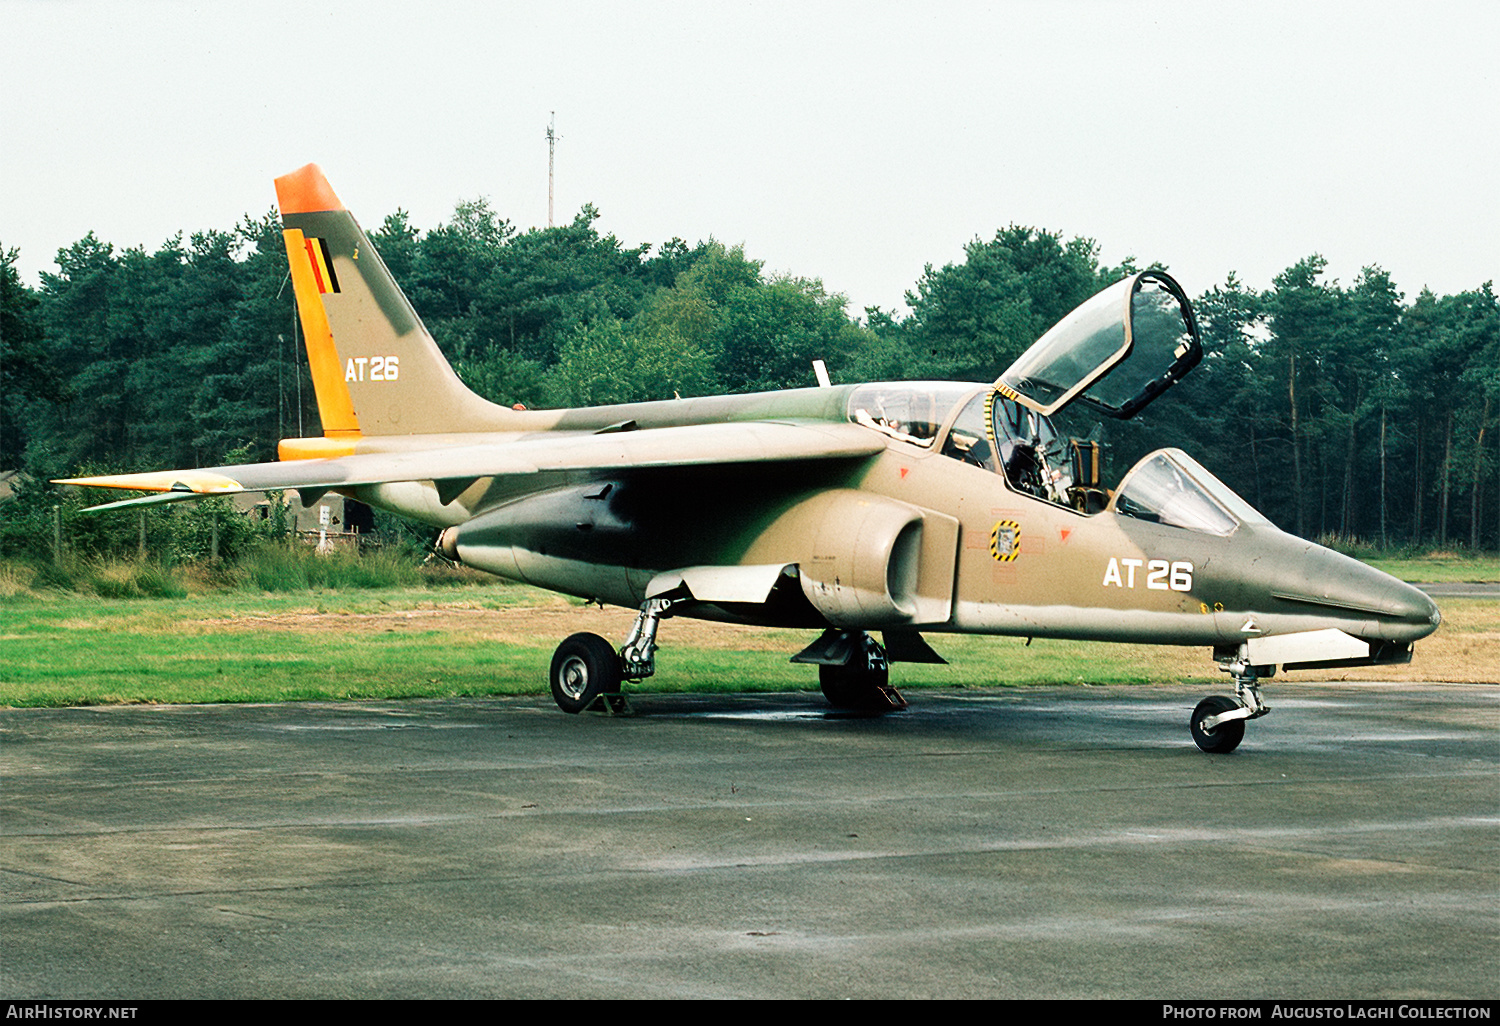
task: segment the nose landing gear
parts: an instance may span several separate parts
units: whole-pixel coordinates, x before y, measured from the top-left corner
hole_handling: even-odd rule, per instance
[[[1220,661],[1220,669],[1231,674],[1236,686],[1236,698],[1220,695],[1209,696],[1197,704],[1189,720],[1190,733],[1197,747],[1207,754],[1226,754],[1233,751],[1243,739],[1246,721],[1262,716],[1270,711],[1259,692],[1258,679],[1262,672],[1269,676],[1274,667],[1255,666],[1249,662],[1243,645],[1233,658]]]

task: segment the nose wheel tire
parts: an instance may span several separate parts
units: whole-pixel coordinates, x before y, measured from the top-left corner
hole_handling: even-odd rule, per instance
[[[578,633],[569,637],[559,645],[552,660],[550,672],[551,694],[559,708],[568,713],[577,714],[589,707],[601,694],[619,693],[622,676],[620,656],[606,639],[592,633]]]
[[[1239,708],[1240,703],[1224,695],[1214,695],[1203,699],[1195,708],[1190,718],[1190,732],[1197,747],[1205,753],[1222,754],[1232,752],[1240,743],[1243,738],[1246,720],[1240,719],[1220,723],[1211,730],[1204,730],[1200,725],[1206,718]]]

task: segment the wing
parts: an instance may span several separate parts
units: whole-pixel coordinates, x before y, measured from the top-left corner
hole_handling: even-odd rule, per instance
[[[635,430],[629,423],[598,433],[538,433],[476,444],[357,454],[341,457],[58,480],[62,484],[145,491],[157,494],[91,507],[100,510],[246,492],[293,489],[314,494],[354,486],[412,481],[434,481],[444,496],[458,495],[478,478],[556,472],[720,465],[869,457],[885,449],[886,443],[879,435],[853,424],[813,421],[752,421]]]

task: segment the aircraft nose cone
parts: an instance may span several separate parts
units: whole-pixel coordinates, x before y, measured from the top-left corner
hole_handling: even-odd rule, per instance
[[[1414,586],[1367,565],[1358,564],[1359,570],[1345,585],[1345,592],[1351,604],[1362,604],[1377,616],[1381,632],[1389,641],[1411,642],[1431,634],[1441,622],[1441,615],[1436,605],[1428,595]]]
[[[1431,597],[1417,587],[1395,580],[1397,587],[1387,601],[1392,609],[1391,615],[1402,623],[1428,627],[1423,636],[1435,630],[1441,624],[1441,612]]]
[[[1440,611],[1429,595],[1414,586],[1367,565],[1357,564],[1359,571],[1346,580],[1344,591],[1351,605],[1363,605],[1377,615],[1382,632],[1389,640],[1400,642],[1415,641],[1436,631],[1441,619]]]
[[[1272,594],[1313,607],[1320,607],[1336,615],[1364,621],[1356,632],[1363,636],[1372,635],[1396,643],[1409,643],[1431,634],[1441,622],[1440,612],[1430,597],[1419,589],[1375,568],[1320,546],[1301,542],[1300,551],[1288,552],[1278,568]]]
[[[1418,588],[1365,564],[1356,564],[1358,571],[1345,582],[1345,592],[1350,602],[1363,604],[1378,615],[1382,624],[1393,632],[1393,640],[1414,640],[1431,633],[1440,624],[1441,616],[1437,606],[1429,596]]]

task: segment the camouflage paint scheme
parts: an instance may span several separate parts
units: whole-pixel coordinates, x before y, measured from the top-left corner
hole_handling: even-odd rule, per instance
[[[587,599],[634,608],[668,595],[671,615],[850,632],[884,631],[891,659],[930,657],[917,633],[970,633],[1210,646],[1221,661],[1251,662],[1245,641],[1335,629],[1366,647],[1313,649],[1311,662],[1329,665],[1409,659],[1411,643],[1437,629],[1438,611],[1425,594],[1370,567],[1279,530],[1244,506],[1235,508],[1227,535],[1121,514],[1119,493],[1098,492],[1100,509],[1017,485],[1000,467],[963,459],[973,442],[953,425],[983,406],[990,444],[997,448],[992,403],[1023,417],[1045,408],[1006,383],[915,383],[829,387],[554,411],[507,410],[473,394],[459,381],[367,238],[314,165],[310,165],[276,181],[294,284],[324,429],[322,438],[283,440],[276,463],[76,480],[71,482],[156,492],[112,507],[244,490],[298,489],[309,503],[331,489],[444,530],[439,545],[454,558],[492,573]],[[872,417],[866,405],[903,395],[931,411],[922,432]],[[1215,498],[1229,491],[1183,455],[1170,450],[1152,467],[1197,483]],[[1182,314],[1197,346],[1185,297]]]

